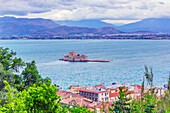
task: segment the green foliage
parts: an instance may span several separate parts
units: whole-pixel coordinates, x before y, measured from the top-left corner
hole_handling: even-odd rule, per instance
[[[168,87],[166,93],[165,91],[165,96],[162,96],[158,102],[157,107],[157,111],[165,113],[170,113],[170,72],[169,74]]]
[[[143,96],[144,92],[144,76],[143,79],[141,92],[141,96]]]
[[[133,100],[130,106],[131,110],[132,108],[134,112],[136,111],[138,113],[147,113],[145,112],[150,113],[156,113],[156,109],[155,106],[157,103],[157,99],[155,94],[149,94],[149,92],[147,92],[145,96],[141,99]]]
[[[132,110],[129,108],[130,102],[128,102],[132,99],[131,98],[127,98],[127,97],[130,93],[131,92],[127,93],[128,89],[125,89],[124,92],[122,87],[119,87],[119,95],[121,95],[117,98],[120,99],[112,104],[113,109],[109,107],[110,112],[122,113],[127,112],[128,113]]]
[[[149,73],[148,68],[145,64],[145,72],[144,72],[147,82],[148,85],[150,85],[150,89],[152,90],[153,82],[153,72],[151,66],[149,69],[150,69],[150,73]]]
[[[26,67],[22,72],[22,78],[24,86],[32,86],[34,84],[39,84],[40,80],[42,79],[40,74],[39,73],[35,64],[35,61],[30,62],[32,63],[26,63]]]
[[[94,113],[92,111],[88,110],[88,108],[84,105],[80,107],[81,106],[79,106],[75,108],[70,108],[70,110],[68,110],[72,113]]]
[[[21,60],[23,59],[14,57],[16,54],[16,52],[13,52],[13,50],[10,51],[9,48],[6,48],[0,47],[0,90],[1,92],[4,87],[4,85],[3,81],[6,80],[11,86],[15,87],[15,84],[21,84],[21,77],[18,75],[12,73],[14,72],[19,72],[19,69],[23,67],[26,64]]]
[[[169,78],[167,87],[169,94],[170,92],[170,72],[169,74]]]
[[[24,103],[26,107],[26,111],[37,112],[44,112],[44,111],[48,113],[52,112],[56,112],[61,110],[60,105],[59,101],[60,102],[61,101],[60,97],[56,94],[56,87],[54,87],[49,84],[48,85],[44,84],[40,87],[41,86],[37,86],[34,84],[33,86],[28,89],[28,91],[24,92],[28,94],[24,96],[26,96],[25,99]]]
[[[3,67],[4,65],[5,70],[9,70],[17,72],[19,72],[19,68],[25,65],[25,63],[20,59],[22,58],[17,58],[15,57],[14,59],[14,57],[16,54],[17,53],[12,51],[14,50],[9,51],[9,48],[6,48],[0,47],[0,63],[2,63]]]
[[[143,77],[142,87],[141,94],[141,98],[136,100],[133,100],[130,106],[133,110],[134,111],[138,112],[139,113],[143,113],[147,112],[148,113],[152,113],[156,112],[156,107],[155,109],[157,102],[157,98],[154,90],[156,90],[153,87],[153,75],[152,68],[150,68],[150,72],[149,74],[148,68],[145,64],[145,72],[144,72],[147,82],[148,85],[150,85],[150,88],[151,92],[148,91],[147,93],[144,93],[144,79]]]
[[[7,93],[8,97],[7,100],[8,98],[7,104],[6,104],[2,107],[1,105],[0,108],[0,112],[11,113],[64,113],[68,112],[68,110],[64,108],[61,108],[60,101],[61,100],[59,96],[56,93],[56,87],[52,86],[49,83],[48,85],[44,84],[40,86],[36,86],[35,84],[31,87],[28,88],[28,90],[25,90],[21,92],[15,94],[13,93],[14,89],[10,89],[10,86],[7,81],[4,81],[4,82],[6,85],[5,89],[9,92]]]
[[[69,109],[65,107],[62,108],[60,102],[61,101],[60,96],[59,97],[56,93],[56,88],[55,86],[51,86],[51,84],[47,84],[46,86],[45,82],[43,85],[39,86],[38,86],[34,84],[31,88],[30,86],[27,90],[23,90],[22,92],[15,93],[14,95],[14,89],[11,89],[10,86],[7,81],[4,81],[4,85],[5,83],[6,85],[5,89],[9,92],[7,93],[8,97],[6,103],[8,103],[3,105],[5,106],[0,106],[0,113],[68,113],[68,111],[71,113],[92,113],[88,108],[84,106],[84,105],[80,107],[80,106],[69,108]]]
[[[11,71],[7,70],[6,71],[1,63],[0,64],[0,90],[1,92],[5,85],[3,82],[5,79],[9,84],[13,85],[15,81],[13,77],[13,75]]]
[[[19,72],[19,68],[25,66],[25,64],[22,60],[21,58],[17,58],[15,57],[12,61],[14,62],[11,64],[11,68],[17,72]]]

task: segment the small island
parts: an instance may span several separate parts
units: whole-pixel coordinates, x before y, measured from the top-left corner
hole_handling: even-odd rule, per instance
[[[64,55],[64,58],[58,60],[66,61],[77,62],[109,62],[112,60],[100,60],[92,59],[88,59],[88,56],[83,54],[82,55],[78,54],[77,53],[76,51],[73,51],[69,52],[69,55]]]

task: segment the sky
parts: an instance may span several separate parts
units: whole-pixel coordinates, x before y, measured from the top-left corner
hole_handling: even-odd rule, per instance
[[[93,19],[98,19],[105,22],[114,24],[116,23],[120,23],[125,24],[134,22],[139,21],[146,18],[170,18],[170,0],[0,0],[0,17],[7,16],[13,16],[19,18],[42,18],[56,20],[72,20]]]

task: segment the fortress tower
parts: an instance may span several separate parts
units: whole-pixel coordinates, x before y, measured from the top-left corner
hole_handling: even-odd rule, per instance
[[[69,52],[69,57],[77,56],[77,52],[76,51],[73,51]]]

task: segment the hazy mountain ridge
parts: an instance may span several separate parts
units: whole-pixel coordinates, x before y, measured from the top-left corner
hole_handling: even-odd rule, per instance
[[[132,23],[119,26],[116,26],[112,24],[106,23],[100,20],[92,19],[85,20],[73,21],[68,20],[62,21],[55,21],[56,23],[67,26],[77,26],[93,28],[102,28],[102,27],[110,25],[117,29],[117,30],[125,32],[135,32],[135,33],[144,31],[144,33],[147,32],[155,32],[170,33],[170,18],[147,18],[149,19],[144,19],[140,21]],[[98,25],[95,25],[96,24]]]
[[[170,33],[170,19],[168,18],[147,18],[149,19],[144,19],[140,21],[133,23],[127,24],[120,26],[115,27],[116,29],[126,32],[133,32],[144,31],[157,32]]]
[[[113,27],[114,25],[103,24],[105,23],[97,20],[87,21],[90,22],[88,25],[92,25],[97,21],[97,23],[103,23],[99,25],[107,25],[107,26],[100,28],[77,27],[63,26],[62,26],[49,19],[36,18],[36,19],[21,18],[7,17],[0,17],[0,37],[23,36],[51,36],[74,35],[99,35],[116,34],[128,32],[135,33],[152,33],[157,32],[170,33],[170,19],[154,19],[156,18],[145,19],[141,21],[134,23],[128,24],[121,26],[117,26]]]
[[[45,29],[49,29],[54,28],[59,26],[61,25],[56,24],[56,23],[49,19],[43,19],[39,18],[35,19],[19,18],[9,17],[1,17],[0,20],[0,35],[4,36],[21,35],[27,35],[31,33],[35,32],[39,30]]]
[[[107,23],[100,20],[94,19],[88,19],[86,20],[80,20],[74,21],[70,20],[56,21],[55,22],[60,25],[64,26],[75,27],[81,27],[96,28],[100,28],[110,25],[114,27],[115,27],[113,24]]]
[[[39,31],[34,33],[35,36],[39,36],[40,35],[44,36],[57,35],[99,35],[112,34],[121,33],[121,31],[119,31],[113,27],[111,26],[107,26],[99,29],[95,28],[79,27],[73,27],[63,26],[59,26],[61,27],[57,27],[53,29],[48,29]]]
[[[48,36],[65,35],[90,35],[102,35],[109,34],[122,33],[116,29],[115,28],[110,26],[108,27],[104,27],[100,29],[95,28],[79,27],[75,27],[61,26],[57,24],[51,20],[47,19],[43,19],[39,18],[35,19],[19,18],[9,17],[4,17],[0,18],[0,36],[18,36],[22,35],[35,36]]]

